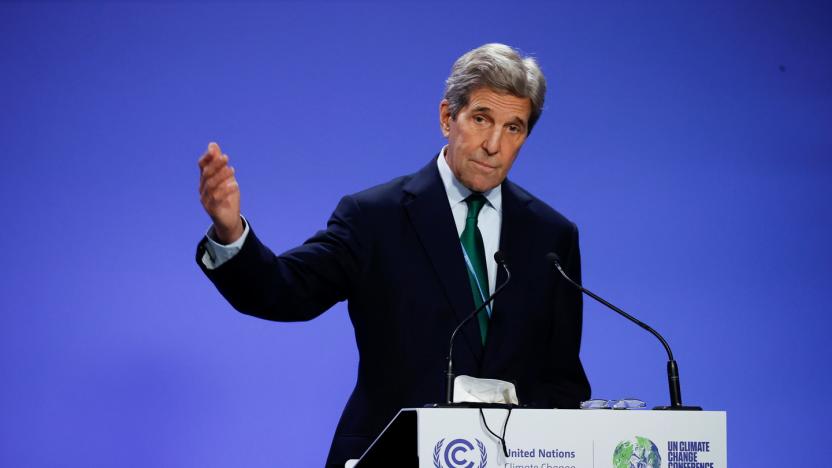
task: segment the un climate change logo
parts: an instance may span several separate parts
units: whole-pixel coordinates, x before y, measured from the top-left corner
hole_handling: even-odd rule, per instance
[[[658,447],[649,439],[637,436],[634,439],[620,442],[616,447],[613,456],[613,468],[660,468],[661,464],[661,457]]]
[[[487,454],[485,446],[479,439],[474,439],[476,442],[477,450],[474,449],[474,445],[466,439],[455,439],[447,443],[443,452],[443,447],[445,439],[440,439],[434,448],[433,461],[435,468],[475,468],[484,468],[487,463]],[[477,460],[476,453],[478,449],[479,455],[478,466],[473,460]]]

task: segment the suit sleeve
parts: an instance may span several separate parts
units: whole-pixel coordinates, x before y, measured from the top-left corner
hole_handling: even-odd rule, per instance
[[[583,300],[582,293],[556,274],[554,286],[555,298],[553,328],[551,332],[550,349],[550,360],[552,367],[548,375],[552,377],[549,387],[549,406],[560,408],[577,408],[581,402],[590,398],[591,389],[579,357],[582,332],[582,320]],[[558,251],[563,261],[563,266],[566,272],[572,279],[581,284],[581,269],[580,252],[577,227],[572,223],[572,231],[567,245],[560,246]]]
[[[239,252],[220,267],[209,271],[200,260],[205,253],[205,238],[198,244],[196,259],[201,269],[233,307],[243,313],[265,319],[279,321],[305,321],[316,317],[337,303],[348,298],[355,287],[365,258],[367,227],[362,224],[361,211],[357,202],[350,197],[343,197],[328,222],[326,230],[319,232],[300,246],[277,256],[261,242],[252,229]]]

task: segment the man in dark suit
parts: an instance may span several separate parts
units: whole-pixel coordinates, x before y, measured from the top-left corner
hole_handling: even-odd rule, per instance
[[[358,458],[399,409],[443,401],[445,389],[441,377],[448,340],[453,329],[506,278],[492,258],[497,249],[507,257],[514,278],[496,302],[465,327],[454,357],[457,373],[515,382],[520,402],[535,407],[574,407],[589,396],[589,385],[579,359],[582,313],[581,295],[558,279],[543,256],[556,251],[572,278],[581,277],[577,230],[574,223],[505,178],[542,110],[546,82],[535,61],[502,44],[489,44],[466,53],[454,64],[440,108],[440,127],[449,144],[419,172],[341,199],[326,227],[302,245],[277,257],[263,245],[240,215],[238,187],[227,158],[213,142],[199,162],[201,200],[214,225],[197,249],[197,262],[225,298],[240,312],[271,320],[296,321],[312,319],[340,301],[347,300],[360,358],[357,382],[338,425],[326,464],[340,467],[348,458]]]

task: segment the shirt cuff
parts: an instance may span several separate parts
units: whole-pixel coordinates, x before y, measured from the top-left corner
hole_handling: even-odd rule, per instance
[[[248,223],[242,215],[241,217],[244,228],[242,235],[235,241],[229,244],[221,244],[214,239],[215,235],[213,225],[208,230],[206,234],[205,251],[201,259],[203,264],[209,271],[217,268],[231,259],[240,251],[250,231]]]

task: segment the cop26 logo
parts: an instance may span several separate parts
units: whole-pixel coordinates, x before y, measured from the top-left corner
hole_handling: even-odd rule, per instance
[[[476,450],[471,442],[465,439],[455,439],[444,445],[445,439],[440,439],[435,446],[433,456],[434,468],[475,468],[485,468],[487,463],[487,454],[485,446],[479,439],[475,439],[477,448]],[[472,459],[476,460],[476,451],[479,450],[479,455],[478,466]],[[445,448],[443,452],[443,444]]]
[[[622,441],[616,446],[613,456],[613,464],[614,468],[660,468],[661,464],[661,456],[658,448],[653,441],[644,437],[636,436],[632,440]]]

